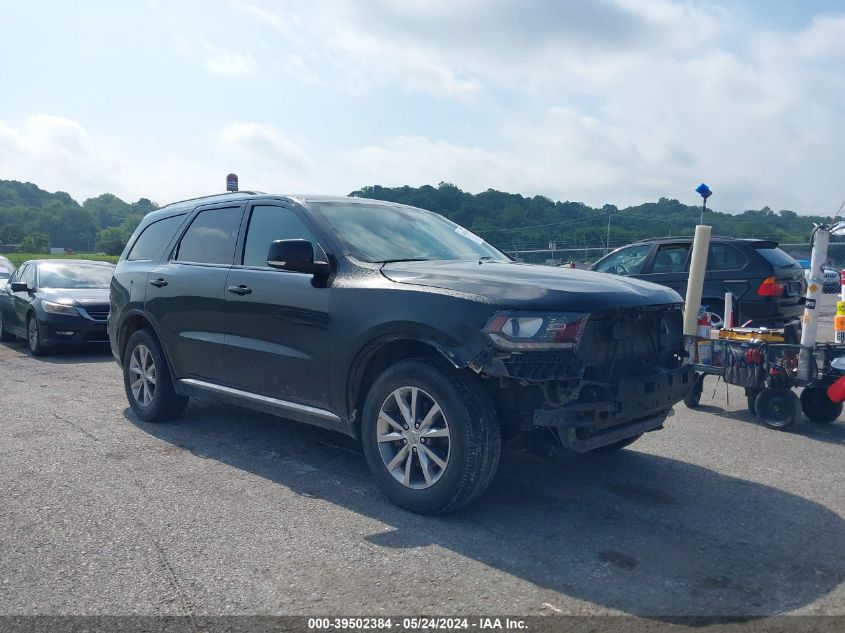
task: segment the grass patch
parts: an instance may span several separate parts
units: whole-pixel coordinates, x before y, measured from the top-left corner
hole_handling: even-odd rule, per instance
[[[71,255],[62,254],[58,255],[31,253],[16,253],[3,253],[2,255],[11,261],[17,267],[25,261],[33,259],[83,259],[116,263],[119,256],[99,255],[83,253],[78,253]]]

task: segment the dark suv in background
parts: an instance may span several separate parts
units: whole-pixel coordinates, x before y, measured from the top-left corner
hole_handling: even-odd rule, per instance
[[[689,366],[683,363],[681,299],[671,288],[592,272],[516,263],[469,231],[432,212],[396,204],[355,198],[273,196],[241,192],[172,204],[145,217],[129,241],[112,278],[109,332],[113,354],[123,368],[125,390],[133,412],[145,422],[179,416],[193,394],[214,394],[228,401],[360,437],[367,462],[381,489],[398,505],[423,513],[443,513],[471,502],[487,488],[497,469],[502,433],[544,437],[558,448],[584,452],[619,449],[661,426],[675,403],[685,396],[692,383]]]
[[[702,302],[710,311],[720,315],[724,314],[724,298],[727,291],[734,295],[735,326],[749,321],[758,326],[777,326],[800,319],[803,312],[806,284],[803,270],[799,262],[778,248],[777,242],[757,239],[737,239],[726,237],[712,237],[710,241]],[[685,297],[688,280],[692,238],[657,238],[638,242],[615,250],[593,264],[591,270],[641,279],[667,286]]]

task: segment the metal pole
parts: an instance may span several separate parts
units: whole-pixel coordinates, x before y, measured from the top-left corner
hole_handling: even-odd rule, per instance
[[[703,224],[703,218],[706,208],[706,197],[704,197],[702,207],[700,219],[700,225]]]
[[[611,213],[608,213],[607,237],[606,241],[605,252],[605,256],[609,251],[610,232],[611,224]]]

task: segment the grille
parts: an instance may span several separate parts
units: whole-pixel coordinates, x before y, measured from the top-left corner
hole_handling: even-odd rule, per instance
[[[87,314],[91,318],[98,321],[105,321],[109,314],[110,309],[109,305],[90,305],[82,308]]]
[[[624,377],[653,372],[658,368],[674,369],[679,361],[676,355],[683,347],[681,308],[674,306],[656,306],[613,310],[594,314],[589,320],[579,347],[579,354],[585,366],[599,368],[598,376]]]

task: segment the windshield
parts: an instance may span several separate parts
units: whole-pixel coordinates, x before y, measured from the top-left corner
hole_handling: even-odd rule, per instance
[[[473,233],[435,213],[410,207],[337,202],[313,204],[348,250],[355,258],[369,262],[384,262],[406,260],[461,260],[487,258],[497,261],[509,261],[505,255]]]
[[[86,289],[105,288],[109,287],[113,271],[113,267],[107,266],[79,265],[64,264],[41,264],[38,268],[38,286],[44,288],[75,289]]]

